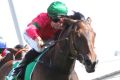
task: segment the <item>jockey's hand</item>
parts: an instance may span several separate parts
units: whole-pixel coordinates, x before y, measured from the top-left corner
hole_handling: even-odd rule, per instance
[[[46,48],[53,46],[55,43],[55,42],[54,40],[51,41],[44,44],[45,45],[45,49]]]
[[[38,48],[42,48],[44,45],[44,41],[40,38],[42,37],[37,37],[35,40],[37,44]]]
[[[51,46],[55,44],[55,41],[53,40],[48,43],[50,46]]]

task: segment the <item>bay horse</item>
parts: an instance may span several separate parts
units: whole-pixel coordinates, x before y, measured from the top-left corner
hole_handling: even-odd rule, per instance
[[[65,22],[63,31],[61,33],[58,38],[55,42],[54,46],[48,48],[48,50],[41,56],[34,69],[30,80],[79,80],[77,75],[74,69],[76,60],[77,60],[82,64],[84,65],[87,72],[90,73],[91,73],[95,71],[95,67],[97,62],[97,56],[94,50],[95,34],[91,26],[91,19],[90,17],[84,20],[74,20],[68,17],[65,17]],[[5,76],[7,76],[9,72],[12,67],[12,61],[10,61],[4,65],[5,66],[0,69],[0,77],[1,80],[5,80]],[[4,71],[6,72],[1,72]]]
[[[6,48],[8,52],[9,50],[9,53],[4,56],[0,61],[0,68],[7,62],[11,60],[21,60],[23,56],[28,50],[27,45],[24,46],[20,44],[17,45],[13,48]]]

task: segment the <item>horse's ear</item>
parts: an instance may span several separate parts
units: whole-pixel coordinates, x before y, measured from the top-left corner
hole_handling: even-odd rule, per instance
[[[90,17],[88,17],[87,20],[87,21],[90,25],[92,21]]]

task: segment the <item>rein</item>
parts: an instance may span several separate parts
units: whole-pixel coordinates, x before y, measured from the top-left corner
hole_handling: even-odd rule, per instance
[[[71,23],[76,23],[74,24],[73,24],[70,26],[69,27],[67,25],[60,33],[58,36],[58,39],[54,41],[53,40],[54,44],[58,42],[66,40],[70,40],[70,50],[71,54],[70,59],[77,59],[78,57],[82,57],[83,60],[85,55],[83,54],[78,54],[76,53],[80,53],[80,52],[75,45],[75,33],[77,32],[75,32],[78,26],[76,24],[77,22],[79,25],[79,22],[84,21],[82,22],[86,22],[88,21],[78,20],[73,20],[73,22]],[[88,42],[89,42],[88,44],[90,45],[90,39],[89,40],[90,36],[89,33],[90,34],[90,32],[95,32],[90,28],[91,29],[87,28],[89,29],[85,28],[82,28],[82,29],[84,32],[83,33],[87,31],[88,33],[86,34]],[[65,38],[60,39],[62,35],[63,33],[64,35],[64,31],[67,29],[65,28],[68,27],[68,30],[66,31],[68,32]],[[76,25],[77,26],[73,26],[75,25]],[[71,18],[70,20],[72,20]],[[73,31],[73,29],[74,29],[74,30]],[[80,33],[81,33],[81,32],[80,31]],[[48,42],[48,44],[49,44],[49,43]],[[49,63],[49,65],[50,65],[50,64]],[[89,36],[88,36],[88,35],[89,35]]]
[[[18,50],[14,55],[15,58],[18,54],[23,54],[21,52],[23,51],[27,51],[27,47],[26,49],[27,45],[26,44],[23,48]]]
[[[19,54],[23,54],[20,52],[25,51],[27,50],[25,49],[21,49],[17,51],[14,55],[15,57]]]
[[[13,53],[13,60],[15,60],[15,58],[18,54],[22,54],[22,51],[26,51],[26,49],[22,49],[18,50],[14,55]]]
[[[65,27],[58,36],[58,39],[54,41],[49,42],[45,44],[44,45],[44,46],[48,45],[46,48],[47,50],[44,50],[46,51],[42,53],[39,58],[40,59],[35,62],[39,62],[43,64],[44,64],[44,61],[41,61],[40,57],[42,57],[45,53],[45,52],[49,49],[47,48],[51,48],[49,47],[52,46],[58,42],[62,41],[67,40],[70,38],[66,37],[62,39],[60,39],[60,38],[63,33],[65,29]],[[46,64],[47,66],[51,67],[51,62],[52,64],[51,60],[50,63]]]

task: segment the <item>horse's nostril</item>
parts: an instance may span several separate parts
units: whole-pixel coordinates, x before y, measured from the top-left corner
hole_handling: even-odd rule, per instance
[[[86,70],[88,73],[92,73],[95,72],[95,69],[86,69]]]
[[[86,65],[85,67],[87,72],[90,73],[95,72],[95,64],[97,63],[94,63],[90,65]]]

